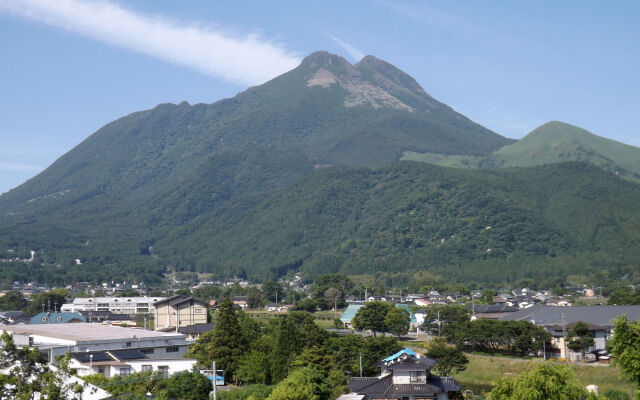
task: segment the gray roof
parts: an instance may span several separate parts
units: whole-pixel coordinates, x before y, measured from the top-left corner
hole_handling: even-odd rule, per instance
[[[568,324],[579,321],[601,326],[612,326],[611,321],[617,317],[626,314],[628,319],[632,321],[640,320],[640,306],[573,306],[563,307],[540,305],[534,305],[534,306],[516,311],[499,319],[507,321],[511,320],[514,321],[524,320],[532,322],[538,325],[560,325],[563,321]]]
[[[516,306],[509,306],[505,303],[496,303],[498,304],[479,305],[475,305],[475,307],[471,306],[467,306],[468,311],[473,309],[476,313],[497,313],[514,312],[520,309]]]
[[[184,327],[180,327],[178,330],[179,333],[186,334],[201,334],[206,332],[211,331],[214,329],[214,324],[210,323],[202,323],[198,324],[191,325]]]

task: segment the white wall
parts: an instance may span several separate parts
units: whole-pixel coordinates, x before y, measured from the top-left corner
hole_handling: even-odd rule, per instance
[[[169,366],[169,375],[173,375],[175,373],[185,371],[185,370],[190,371],[196,363],[198,361],[194,359],[179,359],[173,360],[135,360],[129,361],[126,363],[132,366],[133,372],[142,372],[142,365],[151,365],[153,372],[158,372],[158,366]]]

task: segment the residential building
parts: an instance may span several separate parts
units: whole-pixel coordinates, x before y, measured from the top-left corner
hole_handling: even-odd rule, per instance
[[[70,368],[75,369],[80,377],[99,373],[103,375],[107,378],[111,378],[115,376],[125,377],[133,373],[144,372],[159,372],[167,376],[173,375],[174,373],[192,369],[197,361],[194,359],[178,359],[174,358],[166,359],[155,359],[151,358],[140,350],[136,349],[132,350],[126,349],[124,350],[98,351],[90,352],[76,352],[71,354]]]
[[[187,337],[183,334],[167,333],[133,328],[91,323],[74,323],[72,324],[34,324],[4,325],[0,326],[0,331],[4,330],[12,335],[17,346],[37,346],[42,353],[46,355],[49,360],[53,360],[57,356],[64,356],[67,351],[74,352],[108,351],[117,350],[138,350],[151,359],[161,360],[172,359],[183,359],[191,342],[186,341]]]
[[[432,399],[443,400],[460,398],[462,387],[453,377],[441,377],[431,374],[430,369],[436,365],[436,361],[420,355],[410,349],[406,348],[380,362],[381,376],[374,377],[350,378],[349,389],[353,392],[345,397],[340,397],[339,400],[351,399],[366,400],[382,399],[397,400],[413,400]]]
[[[102,311],[108,311],[113,313],[122,314],[155,313],[154,304],[165,299],[161,297],[92,297],[90,298],[75,298],[72,303],[63,304],[60,311],[67,312]]]
[[[640,321],[640,306],[573,306],[561,307],[538,304],[528,308],[521,309],[499,319],[504,320],[510,320],[514,321],[525,320],[544,328],[553,336],[552,345],[558,350],[553,354],[546,354],[546,356],[576,360],[579,355],[568,351],[565,340],[565,334],[578,322],[583,322],[587,324],[594,337],[595,345],[591,350],[605,350],[608,338],[612,335],[614,326],[613,319],[625,314],[630,321]]]
[[[207,323],[207,304],[192,297],[188,297],[183,295],[176,295],[164,299],[154,303],[155,311],[155,329],[164,331],[175,330],[177,334],[180,327],[185,327],[191,325]]]
[[[200,323],[197,324],[179,328],[178,332],[186,335],[188,340],[194,340],[198,339],[201,335],[214,329],[214,324],[210,323]]]

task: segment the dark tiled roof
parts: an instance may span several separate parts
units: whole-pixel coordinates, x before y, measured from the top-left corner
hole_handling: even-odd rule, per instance
[[[179,328],[178,332],[184,334],[201,334],[210,331],[214,329],[214,324],[210,323],[200,323],[202,324],[197,324],[191,325],[184,327]]]
[[[534,306],[517,311],[501,318],[501,320],[522,320],[533,321],[538,325],[561,325],[564,315],[564,322],[568,324],[579,321],[581,321],[605,327],[612,326],[611,320],[625,313],[630,321],[635,321],[640,320],[640,306],[575,306],[561,307],[541,305],[534,305]]]
[[[454,378],[450,377],[442,377],[431,375],[427,381],[429,384],[437,387],[444,391],[449,392],[462,391],[462,386]]]
[[[142,359],[149,358],[146,356],[138,350],[112,350],[108,352],[111,354],[119,360],[129,360]]]
[[[84,352],[72,353],[72,357],[82,363],[97,362],[108,361],[112,361],[112,359],[106,352],[102,351],[103,352]],[[90,357],[91,354],[94,357]]]
[[[386,368],[392,370],[423,370],[432,368],[436,363],[436,361],[432,359],[424,357],[419,358],[421,359],[414,359],[412,358],[394,363],[390,363]]]
[[[349,384],[348,386],[350,391],[356,392],[360,390],[360,389],[378,381],[379,378],[375,377],[355,377],[350,379]]]
[[[379,379],[377,378],[372,378],[376,380],[374,380],[369,384],[365,386],[361,386],[358,390],[355,390],[360,394],[381,394],[386,392],[392,385],[392,375],[390,374]]]
[[[377,394],[392,395],[406,394],[423,395],[431,395],[444,391],[440,387],[427,383],[397,384],[393,384],[393,376],[390,374],[379,379],[377,378],[352,378],[349,384],[349,389],[360,394],[369,394],[373,395]]]
[[[428,384],[397,384],[392,386],[384,393],[391,395],[409,394],[420,395],[434,394],[444,391],[438,387]]]
[[[477,305],[474,306],[476,307],[468,306],[467,307],[470,311],[473,307],[476,313],[496,313],[511,312],[515,312],[519,310],[519,307],[515,306],[509,306],[505,303],[501,303],[499,304]]]

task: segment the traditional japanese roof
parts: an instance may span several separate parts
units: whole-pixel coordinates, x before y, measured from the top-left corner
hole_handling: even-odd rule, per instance
[[[436,365],[436,361],[432,359],[425,357],[418,358],[413,358],[401,361],[396,362],[386,366],[386,369],[393,370],[416,370],[429,369]]]
[[[452,377],[441,377],[433,375],[430,375],[427,380],[430,385],[438,387],[444,391],[449,392],[462,390],[462,386]]]
[[[432,395],[445,391],[437,386],[432,385],[428,383],[394,384],[392,374],[390,374],[380,378],[352,378],[349,384],[349,389],[359,394],[372,395],[397,395],[402,394],[425,395]],[[367,385],[365,379],[372,379]]]
[[[214,324],[210,323],[202,323],[198,324],[191,325],[184,327],[180,327],[178,330],[179,333],[186,334],[201,334],[206,332],[211,331],[214,329]]]
[[[534,306],[511,313],[500,320],[526,320],[534,323],[538,325],[561,325],[563,322],[567,324],[580,321],[603,327],[611,327],[613,318],[626,314],[630,321],[635,321],[640,320],[640,306],[573,306],[563,307],[540,305],[534,305]]]

